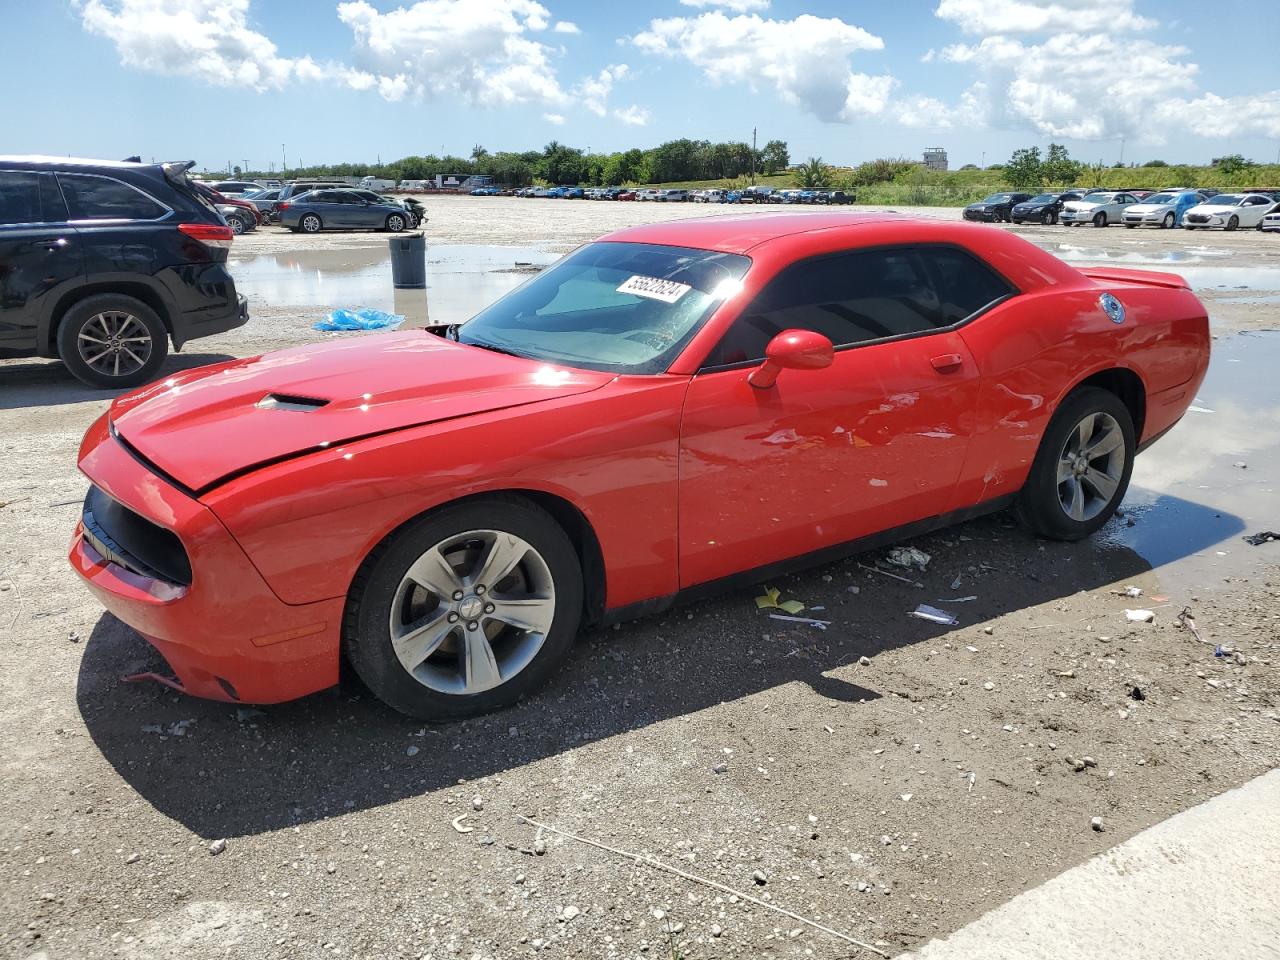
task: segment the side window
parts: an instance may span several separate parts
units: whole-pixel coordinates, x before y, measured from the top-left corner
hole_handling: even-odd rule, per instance
[[[153,220],[162,217],[166,211],[157,202],[135,189],[118,181],[102,177],[73,174],[58,174],[58,179],[66,197],[71,220]]]
[[[919,255],[915,250],[899,249],[848,253],[793,264],[772,280],[742,312],[708,359],[708,367],[763,359],[767,343],[784,329],[808,329],[826,336],[838,347],[931,330],[955,323],[936,293]]]
[[[946,247],[923,248],[918,253],[930,270],[937,295],[942,326],[952,326],[1014,292],[1011,286],[978,259],[958,249]]]
[[[33,172],[14,172],[0,171],[0,225],[44,222],[41,210],[41,194],[38,174]]]

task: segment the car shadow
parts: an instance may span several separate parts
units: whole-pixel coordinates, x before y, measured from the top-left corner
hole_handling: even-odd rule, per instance
[[[753,601],[758,589],[743,590],[580,638],[564,668],[542,692],[505,712],[435,727],[395,714],[352,682],[293,703],[257,708],[215,703],[179,695],[156,684],[121,683],[122,676],[149,670],[168,672],[158,654],[134,631],[104,612],[87,643],[78,677],[77,702],[90,736],[121,777],[160,812],[205,838],[245,836],[378,806],[555,757],[567,750],[798,681],[842,709],[852,710],[885,694],[911,697],[913,692],[853,684],[846,679],[860,657],[945,637],[951,628],[907,616],[921,601],[951,609],[967,627],[1077,593],[1131,580],[1152,568],[1110,528],[1106,537],[1071,544],[1036,540],[1017,529],[1010,516],[1001,513],[912,541],[934,557],[918,586],[862,570],[876,558],[869,553],[772,581],[785,595],[808,604],[807,615],[833,621],[828,630],[772,620]],[[1243,530],[1240,518],[1182,501],[1177,515],[1189,518],[1178,552],[1186,557]],[[1123,529],[1130,519],[1116,518],[1110,527]],[[944,601],[970,595],[976,600],[949,604]]]
[[[110,398],[125,391],[100,389],[89,386],[74,377],[59,360],[31,358],[0,362],[0,409],[16,409],[30,407],[47,407]],[[155,379],[159,379],[179,371],[234,359],[231,355],[220,353],[181,353],[168,355]]]

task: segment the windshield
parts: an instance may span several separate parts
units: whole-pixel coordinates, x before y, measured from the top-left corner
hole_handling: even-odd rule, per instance
[[[1083,198],[1081,202],[1085,203],[1100,204],[1106,204],[1112,202],[1114,195],[1102,193],[1090,193]]]
[[[1173,203],[1176,199],[1174,194],[1166,193],[1156,193],[1146,198],[1143,202],[1147,204],[1164,204]]]
[[[601,242],[580,249],[481,312],[458,329],[458,341],[543,361],[621,373],[648,374],[662,372],[724,297],[736,292],[751,262],[744,256],[662,245]]]
[[[1025,202],[1032,204],[1041,204],[1053,202],[1057,200],[1057,195],[1053,194],[1041,194],[1034,197],[1030,200]]]
[[[1210,205],[1221,206],[1231,206],[1240,204],[1245,197],[1238,195],[1227,195],[1219,194],[1210,198],[1205,202]]]
[[[981,202],[987,204],[1008,202],[1011,198],[1012,195],[1007,193],[991,195]]]

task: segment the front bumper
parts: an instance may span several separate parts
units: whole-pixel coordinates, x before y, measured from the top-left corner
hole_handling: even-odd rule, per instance
[[[1064,209],[1060,214],[1059,219],[1062,224],[1074,223],[1091,223],[1093,219],[1098,211],[1072,211]]]
[[[84,519],[76,526],[70,547],[69,562],[110,613],[142,634],[166,660],[175,675],[174,687],[197,696],[229,702],[270,703],[292,700],[334,685],[338,680],[341,619],[345,601],[342,597],[300,605],[287,605],[274,594],[226,528],[211,511],[147,469],[116,439],[109,435],[105,415],[91,427],[81,449],[81,469],[106,496],[147,521],[176,535],[187,551],[191,573],[189,585],[144,573],[150,566],[116,548],[103,553],[101,533],[87,535]]]
[[[966,209],[963,212],[963,219],[970,221],[983,222],[997,222],[999,219],[998,214],[994,212],[988,212]]]

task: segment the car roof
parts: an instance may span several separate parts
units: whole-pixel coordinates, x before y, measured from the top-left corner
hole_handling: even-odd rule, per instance
[[[45,168],[72,169],[84,167],[101,168],[112,168],[129,171],[152,170],[161,170],[161,164],[145,163],[87,158],[41,155],[0,155],[0,163],[7,165],[18,165]]]
[[[783,237],[838,228],[858,228],[891,221],[912,219],[903,215],[885,212],[841,213],[783,213],[717,216],[656,223],[632,227],[603,236],[600,240],[690,247],[728,253],[742,254],[763,243]]]

